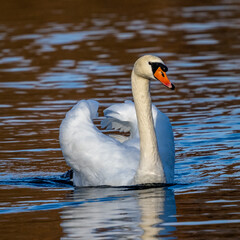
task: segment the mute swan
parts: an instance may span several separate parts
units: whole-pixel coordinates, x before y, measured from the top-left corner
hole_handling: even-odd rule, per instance
[[[98,102],[91,100],[81,100],[67,113],[65,119],[61,122],[59,139],[63,155],[67,163],[73,170],[73,182],[75,186],[97,186],[101,185],[124,186],[153,183],[173,184],[174,178],[174,170],[175,156],[174,141],[172,129],[170,122],[167,116],[160,111],[151,103],[150,89],[150,81],[157,79],[170,89],[175,89],[174,85],[168,80],[166,73],[168,69],[162,60],[156,56],[146,55],[141,57],[135,62],[131,77],[132,90],[134,103],[130,101],[120,104],[115,104],[107,108],[104,112],[105,118],[101,124],[108,129],[116,129],[123,132],[130,131],[130,137],[118,136],[109,136],[102,133],[94,124],[92,120],[97,117],[98,106]]]

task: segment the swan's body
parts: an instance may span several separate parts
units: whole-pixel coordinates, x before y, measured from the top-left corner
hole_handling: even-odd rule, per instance
[[[149,81],[155,78],[159,79],[161,76],[157,75],[157,71],[162,71],[165,66],[161,59],[147,54],[136,61],[131,77],[133,94],[135,105],[130,101],[120,104],[115,104],[111,106],[104,111],[105,118],[102,122],[102,126],[111,129],[118,129],[123,132],[130,131],[130,137],[118,136],[107,136],[97,129],[92,120],[97,117],[98,103],[92,100],[83,100],[78,102],[67,114],[60,127],[60,142],[63,154],[66,161],[73,170],[73,181],[75,186],[93,186],[102,185],[121,186],[151,183],[164,183],[169,184],[173,183],[174,177],[174,167],[175,157],[173,133],[168,117],[152,105],[149,88]],[[161,79],[162,83],[172,89],[173,87],[165,75],[161,72],[165,78]],[[156,70],[156,64],[161,66]]]

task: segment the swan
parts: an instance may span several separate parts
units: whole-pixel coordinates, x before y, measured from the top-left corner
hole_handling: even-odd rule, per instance
[[[171,124],[167,116],[156,108],[151,102],[150,89],[150,82],[153,80],[158,80],[168,88],[173,90],[175,87],[169,80],[166,74],[168,69],[162,60],[158,57],[150,55],[144,55],[137,60],[134,65],[131,76],[131,81],[134,104],[131,100],[120,104],[114,104],[104,110],[104,118],[100,125],[109,129],[119,130],[121,132],[131,132],[129,137],[118,135],[107,135],[102,133],[93,123],[93,119],[98,117],[98,102],[93,100],[81,100],[67,113],[60,126],[60,130],[59,139],[62,152],[67,164],[73,169],[73,182],[75,186],[98,186],[102,185],[119,186],[127,186],[143,184],[152,184],[156,183],[165,184],[173,184],[174,178],[175,153],[173,132]]]

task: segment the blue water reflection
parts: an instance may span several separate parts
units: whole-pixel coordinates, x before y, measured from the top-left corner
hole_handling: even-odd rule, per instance
[[[176,208],[173,190],[165,188],[153,188],[141,190],[132,190],[112,188],[81,188],[76,190],[69,196],[69,200],[77,202],[84,198],[86,202],[81,202],[81,204],[65,208],[61,213],[62,222],[61,225],[64,233],[64,237],[69,238],[81,238],[86,239],[101,238],[105,239],[110,238],[127,238],[131,233],[131,238],[136,239],[158,239],[162,236],[170,236],[175,231],[175,227],[169,226],[163,226],[161,223],[176,222]]]

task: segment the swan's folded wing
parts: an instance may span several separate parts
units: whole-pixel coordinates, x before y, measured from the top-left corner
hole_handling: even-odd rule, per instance
[[[133,138],[138,137],[138,131],[136,113],[134,103],[131,101],[125,101],[124,103],[118,104],[114,104],[109,107],[105,110],[104,111],[105,118],[102,120],[101,125],[102,128],[106,128],[108,130],[116,130],[120,132],[130,132],[130,138]]]
[[[153,108],[153,113],[154,117],[156,134],[158,143],[158,148],[160,156],[164,166],[164,170],[166,174],[167,182],[173,182],[174,176],[174,170],[175,156],[174,137],[171,124],[168,117],[163,113],[155,108],[154,110]]]

